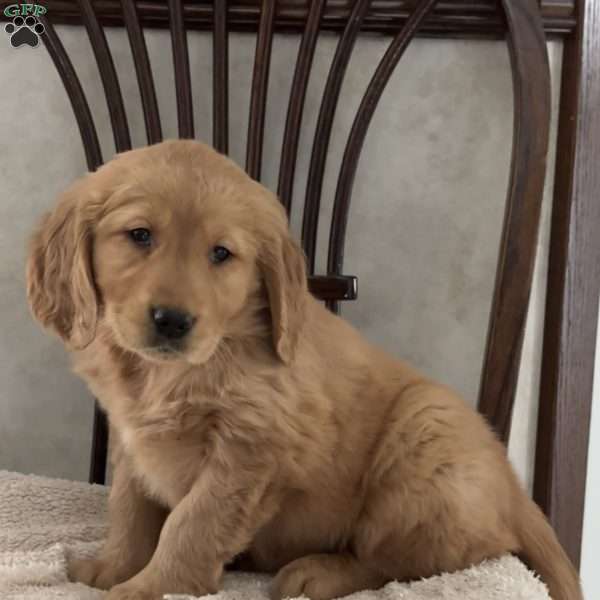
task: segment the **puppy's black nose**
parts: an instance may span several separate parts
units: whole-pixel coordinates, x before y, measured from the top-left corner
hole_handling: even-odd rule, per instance
[[[175,308],[160,306],[150,308],[151,318],[155,326],[157,333],[161,336],[168,339],[179,339],[185,336],[192,328],[197,319],[188,313]]]

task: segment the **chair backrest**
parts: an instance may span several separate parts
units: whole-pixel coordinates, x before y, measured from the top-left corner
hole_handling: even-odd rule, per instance
[[[514,127],[511,170],[478,405],[504,440],[508,439],[528,302],[531,286],[544,181],[550,117],[550,82],[545,40],[537,0],[502,0],[512,67],[514,94]],[[324,89],[313,144],[303,208],[302,243],[307,257],[311,290],[337,312],[339,301],[356,298],[356,278],[343,273],[345,235],[354,179],[366,134],[382,92],[405,50],[437,4],[436,0],[401,3],[407,7],[399,24],[386,22],[380,29],[392,35],[389,46],[373,73],[352,125],[340,167],[331,219],[326,274],[315,274],[315,253],[322,187],[334,117],[345,73],[357,38],[377,17],[376,3],[369,0],[354,0],[335,11],[335,28],[341,32]],[[230,135],[228,124],[228,37],[233,13],[227,0],[189,4],[178,0],[168,0],[168,8],[154,2],[155,10],[167,10],[173,50],[179,137],[194,138],[193,108],[186,29],[190,21],[202,18],[213,34],[213,145],[226,154]],[[331,26],[323,19],[328,7],[326,0],[314,0],[300,4],[301,37],[287,111],[277,191],[288,213],[291,206],[305,96],[319,32]],[[277,22],[278,3],[274,0],[249,3],[257,18],[244,21],[244,28],[257,31],[250,104],[246,159],[247,173],[260,181],[267,89],[273,37]],[[109,110],[116,150],[125,151],[131,147],[129,128],[115,68],[97,11],[100,3],[78,0],[81,21],[86,27],[97,62]],[[98,138],[87,100],[70,60],[53,26],[51,11],[42,20],[47,33],[42,37],[68,93],[81,133],[89,170],[96,170],[103,161]],[[163,138],[153,78],[136,1],[121,0],[122,20],[128,33],[139,86],[148,143],[156,143]],[[95,453],[106,454],[106,424],[97,412]],[[102,482],[105,463],[101,458],[92,466],[92,480]],[[279,26],[286,31],[285,17]]]

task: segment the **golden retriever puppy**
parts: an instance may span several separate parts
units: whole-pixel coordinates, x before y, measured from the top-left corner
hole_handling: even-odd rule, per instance
[[[331,599],[393,580],[408,580],[459,569],[507,552],[522,553],[547,582],[554,600],[581,599],[578,577],[541,512],[519,487],[502,446],[481,417],[456,395],[368,343],[348,324],[328,311],[308,293],[303,253],[289,235],[286,216],[276,197],[223,156],[195,141],[172,141],[125,153],[73,185],[34,234],[28,265],[28,296],[35,317],[62,337],[72,352],[75,367],[106,410],[114,437],[114,481],[109,500],[110,528],[105,547],[96,559],[71,564],[71,578],[109,591],[108,600],[154,600],[166,593],[206,594],[217,591],[224,566],[243,552],[246,566],[276,574],[271,592],[276,599],[304,594],[315,600]]]

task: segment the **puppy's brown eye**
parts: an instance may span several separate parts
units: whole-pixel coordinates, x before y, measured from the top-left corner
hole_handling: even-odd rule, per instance
[[[146,247],[150,246],[152,239],[151,233],[148,229],[142,228],[137,228],[130,231],[129,230],[129,234],[134,243],[140,246]]]
[[[211,251],[210,255],[210,259],[213,264],[217,264],[221,263],[225,261],[231,257],[231,252],[226,248],[222,246],[215,246]]]

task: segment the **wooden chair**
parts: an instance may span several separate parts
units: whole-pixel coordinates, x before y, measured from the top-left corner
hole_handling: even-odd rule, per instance
[[[534,496],[545,510],[573,561],[579,563],[598,292],[600,283],[598,245],[593,226],[600,224],[600,203],[594,200],[600,185],[600,114],[591,107],[600,103],[600,68],[592,53],[600,50],[600,2],[596,0],[553,2],[530,0],[447,1],[293,0],[202,0],[197,2],[114,0],[47,1],[43,40],[62,79],[78,122],[89,169],[96,170],[103,161],[93,119],[83,89],[53,25],[60,23],[83,24],[87,30],[106,95],[117,152],[131,148],[128,123],[112,57],[102,27],[106,25],[124,26],[128,33],[140,91],[148,144],[159,142],[163,136],[154,85],[142,27],[170,27],[174,61],[179,137],[194,138],[193,106],[186,34],[187,29],[206,29],[213,33],[213,145],[226,154],[228,149],[228,36],[231,31],[249,31],[257,33],[245,169],[260,181],[267,87],[274,31],[301,36],[287,113],[277,191],[284,206],[290,210],[305,96],[317,39],[322,30],[339,32],[339,40],[324,90],[312,149],[303,214],[302,243],[308,262],[311,291],[336,312],[340,301],[356,298],[357,280],[343,270],[345,234],[353,183],[366,132],[388,79],[415,35],[506,37],[510,50],[514,91],[514,126],[512,159],[502,237],[478,405],[504,440],[508,439],[536,247],[548,144],[550,111],[549,76],[544,32],[564,36],[565,46],[553,220],[552,224]],[[372,78],[355,116],[339,172],[331,223],[326,274],[315,274],[315,248],[322,186],[333,120],[344,76],[355,42],[366,31],[390,36],[390,43],[380,63],[374,66]],[[90,481],[104,482],[108,431],[104,415],[96,407]]]

